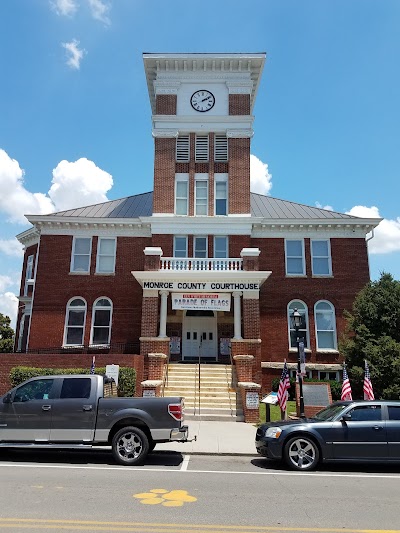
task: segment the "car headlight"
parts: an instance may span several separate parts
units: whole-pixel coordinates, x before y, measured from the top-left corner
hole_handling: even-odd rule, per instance
[[[282,429],[279,427],[268,427],[265,433],[265,437],[274,438],[278,439],[282,432]]]

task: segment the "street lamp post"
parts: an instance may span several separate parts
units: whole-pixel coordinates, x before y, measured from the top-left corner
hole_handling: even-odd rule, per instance
[[[293,318],[294,326],[296,334],[297,352],[298,357],[297,366],[297,371],[299,386],[300,413],[300,417],[303,418],[305,417],[304,408],[303,385],[303,378],[301,372],[301,360],[300,345],[299,330],[301,323],[301,315],[295,307],[293,314]]]

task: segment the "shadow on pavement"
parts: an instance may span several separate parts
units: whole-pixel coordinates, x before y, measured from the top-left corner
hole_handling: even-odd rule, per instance
[[[50,463],[77,465],[106,465],[119,466],[113,458],[111,451],[94,449],[89,451],[87,450],[67,450],[63,449],[55,450],[43,450],[39,449],[35,450],[25,449],[0,449],[0,462],[23,463],[29,463],[52,464]],[[178,452],[160,452],[154,451],[148,455],[143,465],[135,466],[136,468],[154,466],[180,466],[183,460],[183,455]]]
[[[400,464],[390,463],[377,463],[365,462],[363,463],[343,462],[328,463],[320,464],[315,472],[345,473],[386,474],[400,474]],[[250,461],[252,465],[258,468],[271,471],[286,471],[295,473],[295,471],[291,469],[283,462],[270,460],[266,458],[257,458]]]

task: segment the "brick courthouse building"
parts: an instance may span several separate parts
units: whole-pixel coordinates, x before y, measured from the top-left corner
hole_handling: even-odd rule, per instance
[[[154,191],[96,205],[45,215],[26,216],[33,226],[17,237],[25,247],[15,351],[29,354],[44,349],[54,354],[42,358],[57,366],[71,366],[72,360],[87,365],[87,352],[101,354],[101,362],[128,364],[129,354],[138,354],[142,387],[156,388],[164,359],[154,354],[169,354],[172,361],[230,362],[230,352],[243,391],[268,393],[273,378],[279,376],[285,358],[294,373],[297,359],[296,338],[291,316],[296,307],[303,317],[300,331],[306,346],[306,372],[314,377],[340,379],[340,356],[337,343],[345,327],[343,311],[351,308],[356,293],[370,280],[366,236],[380,221],[376,219],[363,219],[250,192],[250,143],[253,132],[253,109],[266,54],[143,54],[152,112],[152,134],[154,138]],[[81,346],[90,346],[83,355],[77,355]]]

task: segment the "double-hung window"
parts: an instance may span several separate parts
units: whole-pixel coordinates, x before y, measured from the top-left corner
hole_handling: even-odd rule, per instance
[[[216,173],[215,176],[215,215],[228,215],[228,174]]]
[[[188,237],[186,236],[174,236],[174,257],[183,258],[187,258],[188,256]]]
[[[83,298],[77,297],[70,300],[67,305],[64,334],[64,346],[68,346],[83,345],[86,316],[86,308],[87,310],[86,302]]]
[[[316,332],[317,350],[337,350],[337,341],[336,328],[335,311],[334,307],[329,301],[318,301],[315,305],[314,311]]]
[[[204,216],[208,215],[208,174],[195,174],[195,215],[200,216]]]
[[[285,242],[286,271],[286,274],[292,276],[301,276],[305,275],[305,262],[304,243],[303,239],[296,240],[286,239]]]
[[[98,242],[98,246],[96,268],[96,273],[102,273],[106,274],[115,272],[116,245],[116,238],[99,238]]]
[[[183,173],[177,173],[175,176],[175,215],[188,215],[188,184],[189,174]]]
[[[93,306],[92,317],[92,324],[90,345],[107,345],[110,343],[111,331],[112,307],[112,302],[107,298],[104,297],[97,299]]]
[[[197,236],[195,237],[194,238],[194,257],[197,258],[205,258],[208,256],[207,243],[207,237]]]
[[[90,269],[91,246],[92,238],[87,238],[75,237],[73,240],[72,252],[71,263],[71,272],[84,273],[89,273]]]
[[[330,241],[326,239],[321,240],[319,239],[312,239],[311,242],[312,269],[312,274],[316,276],[331,276],[332,274],[331,258],[330,247]]]
[[[228,237],[224,236],[215,236],[214,239],[214,257],[217,258],[227,258],[228,256]]]
[[[26,268],[25,279],[24,292],[24,296],[28,296],[28,289],[29,283],[32,283],[33,273],[33,269],[34,255],[30,255],[27,259]]]

